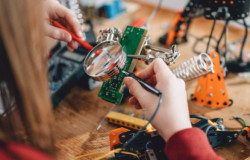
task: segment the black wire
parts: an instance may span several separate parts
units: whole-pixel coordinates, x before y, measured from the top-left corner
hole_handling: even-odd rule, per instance
[[[218,128],[212,125],[211,125],[207,127],[205,131],[205,134],[208,135],[209,130],[213,128],[216,130]]]
[[[223,28],[223,30],[218,41],[217,42],[216,50],[219,54],[219,46],[224,34],[225,34],[227,26],[228,26],[229,20],[226,20],[225,24]]]
[[[199,119],[208,120],[208,118],[200,115],[192,115],[191,113],[190,118],[195,118]]]
[[[209,39],[207,44],[206,53],[208,53],[208,48],[209,50],[210,43],[213,33],[215,26],[216,22],[216,18],[215,17],[213,23],[212,27],[211,32],[209,36]]]
[[[244,26],[244,23],[242,23],[238,21],[233,21],[236,23]],[[247,25],[247,28],[250,28],[250,25]]]
[[[247,24],[245,19],[241,19],[243,20],[243,22],[245,29],[245,33],[244,38],[242,42],[240,53],[239,60],[237,61],[242,62],[243,62],[243,57],[242,59],[243,55],[243,51],[247,37],[248,33],[248,29]]]
[[[226,57],[227,51],[228,51],[227,44],[227,28],[228,24],[227,24],[225,29],[224,38],[224,45],[225,51],[223,56]]]
[[[196,48],[199,42],[203,42],[205,40],[203,39],[209,38],[209,35],[204,36],[200,38],[198,38],[194,36],[190,34],[188,34],[194,37],[195,38],[196,38],[196,40],[192,47],[192,51],[197,54],[200,54],[201,52],[196,50]],[[217,44],[217,39],[216,38],[212,36],[212,38],[211,39],[215,41]],[[214,48],[215,48],[215,46],[211,46]]]
[[[120,148],[122,148],[121,151],[124,149],[126,149],[139,135],[145,131],[147,127],[152,121],[155,117],[156,115],[157,114],[162,102],[162,93],[159,94],[159,99],[158,104],[153,114],[150,119],[149,119],[147,124],[140,130],[134,135],[133,136],[133,137],[128,140],[126,144],[125,142],[122,147]]]

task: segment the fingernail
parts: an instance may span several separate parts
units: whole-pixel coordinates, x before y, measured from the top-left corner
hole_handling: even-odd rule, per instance
[[[78,47],[78,43],[76,42],[74,42],[74,46],[76,50]]]
[[[72,40],[72,38],[70,34],[69,34],[65,37],[67,37],[67,40],[68,42]]]
[[[83,34],[80,30],[78,33],[79,38],[80,37],[84,36],[83,35]]]

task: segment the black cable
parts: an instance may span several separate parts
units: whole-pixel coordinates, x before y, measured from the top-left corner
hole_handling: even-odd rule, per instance
[[[226,57],[227,51],[228,51],[227,44],[227,29],[228,23],[225,29],[224,38],[224,45],[225,51],[223,57],[227,58]]]
[[[208,135],[209,130],[213,128],[216,130],[218,128],[215,126],[211,125],[207,127],[205,131],[205,134]]]
[[[248,29],[247,24],[245,19],[241,19],[243,20],[243,22],[245,29],[245,33],[243,41],[241,47],[239,59],[238,61],[241,62],[243,62],[243,51],[244,47],[247,37],[248,33]]]
[[[219,54],[219,46],[222,39],[224,35],[229,22],[229,20],[226,20],[225,24],[223,28],[223,30],[218,41],[217,42],[216,50]]]
[[[205,40],[203,39],[209,38],[209,35],[208,35],[198,38],[194,36],[190,34],[188,34],[194,37],[195,38],[196,38],[196,40],[192,47],[192,51],[197,54],[200,54],[201,52],[196,50],[196,48],[199,43],[199,42],[203,42]],[[213,37],[210,39],[214,40],[217,44],[217,39],[216,38],[212,36]],[[215,48],[215,46],[213,46],[211,47]]]
[[[191,113],[190,118],[195,118],[199,119],[208,120],[208,118],[200,115],[195,115],[192,114]]]
[[[135,134],[134,133],[133,137],[128,140],[126,144],[125,142],[122,147],[120,148],[122,148],[121,151],[124,149],[126,149],[139,135],[145,131],[147,127],[152,121],[155,117],[161,105],[162,101],[162,93],[161,93],[157,96],[159,96],[159,99],[158,104],[153,114],[148,121],[149,122],[145,125],[144,126],[144,127]]]
[[[242,25],[243,25],[245,24],[238,21],[233,21],[236,23]],[[250,25],[247,25],[248,28],[250,28]]]
[[[208,53],[208,48],[209,50],[210,43],[213,33],[215,26],[216,22],[216,18],[215,17],[213,23],[212,27],[211,32],[209,36],[209,39],[207,44],[206,53]]]

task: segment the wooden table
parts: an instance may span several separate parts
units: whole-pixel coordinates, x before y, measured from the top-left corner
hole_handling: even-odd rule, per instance
[[[97,88],[91,91],[76,86],[71,91],[55,110],[55,127],[56,137],[57,159],[62,160],[68,160],[80,155],[96,151],[109,150],[109,142],[108,133],[111,130],[117,127],[106,122],[105,122],[100,130],[96,132],[96,128],[111,106],[112,104],[101,99],[97,95],[99,91],[100,87]],[[197,105],[190,101],[190,96],[194,91],[197,81],[197,80],[190,81],[186,83],[190,113],[203,115],[209,118],[223,117],[225,126],[231,129],[238,129],[242,127],[237,121],[233,120],[232,116],[235,115],[242,117],[250,124],[250,80],[240,78],[235,74],[229,74],[226,80],[229,98],[233,99],[234,103],[231,107],[220,109],[215,109]],[[138,3],[140,7],[138,10],[130,13],[125,13],[113,20],[99,20],[95,27],[96,34],[100,28],[116,27],[123,29],[136,18],[142,18],[146,19],[151,13],[154,7],[146,4]],[[215,149],[216,153],[227,159],[250,159],[250,142],[246,141],[245,137],[239,136],[238,140],[231,144],[222,147],[218,147]],[[158,42],[158,38],[168,31],[165,26],[173,19],[175,12],[164,9],[161,9],[150,24],[150,28],[148,34],[153,44],[161,46]],[[203,18],[197,18],[192,22],[190,29],[190,33],[198,37],[209,34],[212,26],[212,22]],[[177,47],[181,50],[181,55],[176,65],[195,55],[192,52],[191,48],[195,40],[196,39],[190,36],[188,38],[188,43],[182,44]],[[230,27],[228,33],[229,33],[228,40],[229,42],[243,37],[244,31],[237,28]],[[134,112],[134,108],[127,103],[127,98],[121,106],[126,112]],[[215,30],[214,35],[218,37],[224,24],[217,24]],[[137,111],[136,114],[141,115],[142,111]],[[249,52],[249,43],[246,46]],[[126,1],[128,2],[137,3],[133,1]]]

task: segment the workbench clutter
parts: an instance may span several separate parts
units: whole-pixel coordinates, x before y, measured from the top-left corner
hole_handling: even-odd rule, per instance
[[[250,51],[248,38],[250,5],[250,1],[222,0],[199,0],[177,1],[186,7],[177,11],[180,6],[174,1],[111,0],[107,1],[101,0],[94,1],[88,0],[65,0],[57,1],[51,0],[35,2],[31,0],[23,0],[20,6],[18,0],[0,2],[0,17],[1,21],[0,36],[0,159],[34,159],[49,160],[53,159],[66,160],[105,160],[126,160],[209,159],[217,160],[226,159],[250,159],[250,97],[250,85],[248,76],[250,69]],[[50,48],[49,54],[44,54],[46,48]],[[44,35],[48,36],[43,44]],[[136,6],[132,9],[127,6]],[[19,144],[24,143],[31,146]]]

